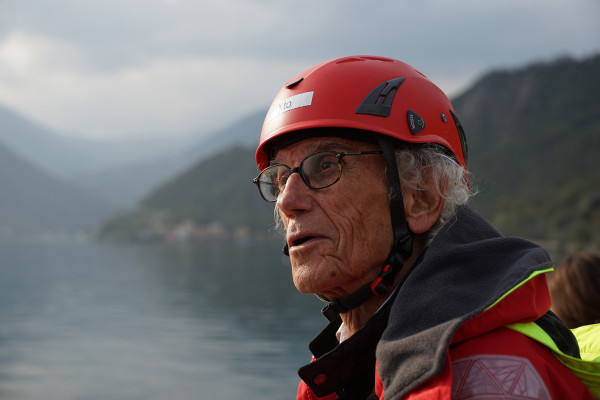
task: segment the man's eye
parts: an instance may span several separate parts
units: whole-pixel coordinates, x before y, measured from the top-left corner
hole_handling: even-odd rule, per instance
[[[273,177],[273,183],[281,187],[284,186],[289,178],[289,173],[285,172],[282,171]]]
[[[320,171],[325,171],[331,168],[336,168],[337,166],[337,160],[327,159],[325,159],[321,161],[320,166]]]

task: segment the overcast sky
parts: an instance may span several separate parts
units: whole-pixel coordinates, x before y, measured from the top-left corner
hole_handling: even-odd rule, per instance
[[[252,112],[267,108],[278,89],[285,81],[316,63],[340,56],[367,54],[396,58],[413,65],[427,75],[452,97],[490,69],[519,67],[535,61],[548,61],[565,54],[578,58],[600,52],[600,0],[311,0],[302,1],[236,0],[0,0],[0,103],[60,133],[103,139],[144,135],[179,135],[193,132],[199,136],[226,125]]]

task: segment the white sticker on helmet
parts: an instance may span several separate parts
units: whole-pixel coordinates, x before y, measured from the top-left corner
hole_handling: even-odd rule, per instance
[[[299,94],[288,98],[278,103],[274,103],[268,113],[266,120],[268,122],[284,113],[294,109],[311,105],[314,91]]]

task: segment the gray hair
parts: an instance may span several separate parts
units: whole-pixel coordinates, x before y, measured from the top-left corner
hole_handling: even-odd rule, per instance
[[[466,169],[457,163],[456,159],[445,150],[442,146],[434,144],[406,144],[395,150],[401,186],[417,191],[422,190],[423,186],[431,180],[436,190],[445,199],[443,208],[437,221],[426,234],[426,244],[428,245],[443,226],[453,219],[459,207],[466,204],[471,196],[475,194],[470,185],[468,178],[470,174]],[[282,223],[277,207],[274,207],[275,226],[276,230],[282,231]],[[390,197],[395,194],[390,192]]]
[[[437,192],[445,199],[441,213],[437,221],[426,234],[426,240],[428,245],[442,227],[453,219],[459,207],[466,204],[475,193],[469,182],[470,173],[463,167],[457,163],[456,159],[445,150],[442,146],[434,144],[409,144],[395,150],[401,186],[417,191],[421,190],[430,180]]]

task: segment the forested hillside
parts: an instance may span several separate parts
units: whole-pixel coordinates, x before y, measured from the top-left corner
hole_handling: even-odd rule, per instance
[[[521,235],[536,239],[552,239],[563,243],[571,242],[600,244],[600,118],[600,55],[581,61],[561,59],[549,64],[538,64],[514,71],[499,71],[488,74],[453,102],[467,133],[470,151],[469,167],[475,174],[475,185],[480,191],[473,204],[504,233]]]
[[[136,209],[118,216],[106,222],[99,235],[102,239],[133,241],[183,241],[203,239],[218,239],[235,237],[243,239],[252,236],[264,236],[273,230],[273,206],[263,201],[252,181],[257,173],[253,148],[235,145],[229,149],[205,159],[193,167],[157,189],[144,198]]]
[[[469,168],[474,173],[473,186],[480,192],[472,204],[503,232],[555,243],[600,244],[600,118],[600,55],[580,61],[561,59],[551,63],[531,65],[517,70],[492,72],[484,76],[463,94],[452,101],[465,128],[470,152]],[[236,147],[204,161],[162,186],[144,199],[136,209],[108,221],[99,235],[104,238],[135,240],[169,240],[211,237],[230,237],[237,232],[242,235],[265,233],[272,220],[272,207],[261,200],[251,180],[256,173],[253,148]],[[247,132],[257,136],[259,132]]]

